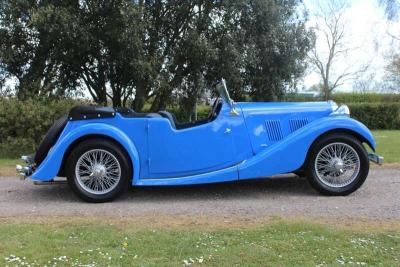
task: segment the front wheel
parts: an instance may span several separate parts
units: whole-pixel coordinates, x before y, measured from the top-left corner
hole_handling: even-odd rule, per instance
[[[316,141],[311,148],[308,157],[306,165],[306,170],[308,179],[311,185],[322,194],[337,196],[350,194],[359,188],[365,181],[369,172],[369,161],[367,153],[365,149],[359,140],[352,136],[344,133],[335,133],[325,136]]]
[[[131,168],[126,153],[120,148],[118,144],[106,139],[97,138],[85,141],[76,146],[71,152],[68,158],[67,165],[67,173],[68,183],[76,194],[85,201],[92,202],[104,202],[111,201],[122,193],[128,186],[131,174]]]

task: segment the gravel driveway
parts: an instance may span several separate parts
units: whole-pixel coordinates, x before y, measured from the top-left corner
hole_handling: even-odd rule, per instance
[[[361,217],[375,219],[400,219],[400,169],[373,168],[366,182],[360,190],[347,197],[329,197],[321,196],[312,189],[304,179],[291,176],[280,177],[261,180],[198,186],[172,187],[132,188],[122,197],[112,203],[96,204],[90,204],[82,202],[72,193],[67,184],[34,186],[31,181],[21,181],[14,177],[0,177],[0,217],[47,215],[56,216],[100,216],[104,215],[122,217],[152,215],[214,215],[223,216],[262,217],[271,215],[282,216],[293,215],[326,217]]]

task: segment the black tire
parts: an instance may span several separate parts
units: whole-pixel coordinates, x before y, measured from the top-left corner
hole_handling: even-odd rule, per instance
[[[111,201],[122,194],[129,186],[129,183],[131,179],[132,169],[129,157],[119,144],[110,140],[102,138],[93,138],[80,143],[73,148],[67,159],[66,170],[68,183],[74,192],[82,199],[88,202],[96,203],[107,202]],[[120,178],[114,189],[104,194],[94,194],[84,189],[79,183],[75,173],[75,168],[78,161],[81,156],[88,151],[92,150],[94,149],[99,149],[107,151],[115,157],[119,164],[121,169]]]
[[[333,134],[326,135],[317,140],[312,146],[309,152],[306,164],[306,172],[308,180],[313,188],[314,188],[322,194],[332,196],[343,196],[348,195],[357,190],[365,181],[368,175],[369,171],[369,160],[368,155],[365,149],[362,144],[358,139],[351,135],[344,133],[331,133]],[[359,158],[360,164],[359,172],[352,182],[342,187],[332,187],[321,181],[321,179],[319,178],[315,169],[315,161],[318,154],[320,150],[332,143],[343,143],[349,145],[357,154]]]
[[[47,132],[35,153],[34,160],[34,161],[38,167],[46,157],[48,152],[53,145],[55,144],[58,139],[58,138],[68,121],[68,119],[67,115],[65,115],[60,118],[54,122],[54,123]]]

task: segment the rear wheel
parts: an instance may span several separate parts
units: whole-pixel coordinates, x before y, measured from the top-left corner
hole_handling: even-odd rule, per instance
[[[317,190],[323,194],[328,195],[347,195],[358,189],[364,182],[368,176],[369,168],[369,161],[367,153],[359,140],[350,135],[342,133],[334,133],[321,138],[311,147],[306,166],[307,177],[311,185]]]
[[[128,186],[131,175],[131,169],[128,157],[120,147],[116,143],[106,139],[97,138],[85,141],[76,146],[71,152],[68,158],[67,165],[67,173],[68,183],[76,194],[85,201],[92,202],[104,202],[111,201],[122,193]]]

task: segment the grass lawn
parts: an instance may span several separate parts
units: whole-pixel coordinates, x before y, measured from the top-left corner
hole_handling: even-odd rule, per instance
[[[0,176],[14,176],[16,175],[15,166],[17,164],[22,164],[22,161],[19,159],[8,159],[0,158]]]
[[[377,144],[377,153],[383,156],[384,156],[384,162],[387,163],[400,163],[400,130],[376,130],[372,132],[374,136]]]
[[[180,266],[188,265],[199,266],[296,266],[300,265],[318,266],[350,264],[361,266],[365,265],[398,266],[400,262],[400,231],[386,230],[369,232],[360,230],[340,229],[325,225],[281,220],[270,223],[244,228],[207,230],[184,228],[137,228],[131,225],[107,224],[104,220],[96,223],[0,223],[0,230],[0,266],[20,266],[24,265],[39,266]]]

